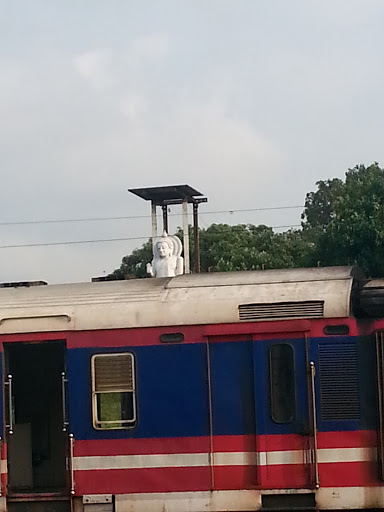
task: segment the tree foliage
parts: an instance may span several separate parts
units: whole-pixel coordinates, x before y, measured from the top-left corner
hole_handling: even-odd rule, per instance
[[[343,181],[337,178],[336,178],[323,181],[321,180],[316,183],[318,189],[314,192],[310,192],[306,195],[304,211],[302,214],[302,218],[305,222],[302,222],[303,229],[314,231],[316,234],[324,231],[335,215],[335,207],[342,194],[343,185]]]
[[[341,193],[334,203],[332,216],[324,232],[318,240],[315,255],[325,265],[358,264],[369,277],[384,276],[384,170],[375,163],[367,167],[360,164],[347,172],[345,181],[341,187]]]
[[[249,224],[231,226],[227,224],[214,224],[200,232],[201,265],[202,271],[219,271],[252,270],[278,268],[286,268],[298,266],[302,263],[301,258],[297,259],[299,253],[302,257],[307,249],[299,231],[292,231],[285,233],[275,233],[272,228],[262,225],[257,226]]]

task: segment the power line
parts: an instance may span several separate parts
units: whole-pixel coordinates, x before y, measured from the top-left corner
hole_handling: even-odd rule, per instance
[[[247,209],[243,209],[227,210],[213,211],[209,212],[199,211],[199,215],[208,214],[222,214],[227,213],[231,214],[236,213],[241,213],[257,211],[268,211],[275,210],[294,209],[303,208],[305,207],[301,205],[295,205],[297,206],[292,206],[270,207],[255,208]]]
[[[39,247],[52,246],[73,245],[82,244],[105,243],[115,242],[130,241],[148,240],[152,237],[126,237],[122,238],[100,239],[96,239],[73,241],[54,242],[40,243],[17,244],[11,245],[1,245],[0,249],[23,248]],[[284,229],[288,228],[301,227],[301,225],[282,225],[280,226],[269,226],[273,229]]]
[[[83,240],[75,241],[52,242],[42,243],[15,244],[13,245],[4,245],[0,246],[0,249],[20,248],[51,246],[83,244],[99,243],[110,242],[130,241],[137,240],[148,240],[149,237],[126,237],[124,238],[100,239]]]
[[[121,220],[134,219],[149,218],[149,215],[140,215],[138,216],[123,216],[109,217],[87,218],[60,219],[48,220],[28,221],[0,222],[0,225],[6,226],[19,225],[47,224],[66,223],[85,222],[102,221]]]
[[[41,224],[73,223],[82,222],[110,221],[115,220],[135,220],[139,219],[150,218],[150,215],[134,215],[130,216],[99,217],[65,219],[55,219],[24,221],[4,221],[0,222],[0,226],[32,225]],[[199,211],[199,215],[224,214],[245,213],[249,212],[294,209],[305,208],[301,205],[297,205],[295,206],[265,207],[258,208],[225,210],[209,211],[207,212],[203,211]],[[174,213],[170,213],[169,216],[179,216],[179,214]]]

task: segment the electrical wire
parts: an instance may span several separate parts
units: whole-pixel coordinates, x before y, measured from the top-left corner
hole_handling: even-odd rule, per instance
[[[34,225],[39,224],[75,223],[80,222],[95,222],[102,221],[125,220],[133,220],[151,218],[151,215],[133,215],[131,216],[99,217],[65,219],[63,219],[31,220],[33,221],[0,221],[0,226]],[[301,205],[296,205],[294,206],[266,207],[243,209],[209,211],[199,211],[199,215],[225,214],[244,213],[259,211],[268,211],[277,210],[294,209],[305,208]],[[179,216],[182,214],[169,213],[168,216]]]
[[[23,248],[39,247],[54,246],[71,245],[82,244],[105,243],[115,242],[147,240],[151,239],[151,237],[126,237],[122,238],[100,239],[96,239],[73,241],[54,242],[34,243],[19,244],[7,245],[0,245],[0,249]],[[269,226],[273,229],[285,229],[290,228],[301,227],[301,225],[282,225],[280,226]]]

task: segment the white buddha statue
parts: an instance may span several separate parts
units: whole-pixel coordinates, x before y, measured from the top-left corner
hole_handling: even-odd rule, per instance
[[[182,248],[182,244],[179,238],[175,236],[169,236],[165,231],[162,237],[159,238],[154,245],[154,253],[152,263],[147,263],[147,272],[153,277],[172,277],[183,274],[183,259],[181,256]]]

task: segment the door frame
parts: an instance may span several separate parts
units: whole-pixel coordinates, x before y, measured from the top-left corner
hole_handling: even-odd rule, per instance
[[[255,398],[256,419],[260,461],[261,488],[272,489],[317,489],[319,485],[317,450],[316,404],[314,383],[315,375],[315,366],[311,360],[310,341],[307,331],[283,333],[272,336],[254,335]],[[295,415],[293,420],[278,424],[272,417],[271,379],[270,356],[271,347],[277,345],[287,345],[292,348],[294,369],[293,374],[295,393]],[[284,484],[277,484],[278,476]],[[295,464],[296,471],[292,471],[292,464]]]
[[[12,335],[12,337],[6,336],[1,340],[3,360],[2,364],[3,378],[3,427],[4,443],[8,446],[4,451],[3,463],[6,463],[8,472],[7,493],[9,497],[26,496],[35,497],[47,495],[65,497],[70,497],[70,477],[68,469],[69,449],[69,438],[67,434],[69,425],[68,421],[67,382],[66,374],[67,370],[67,342],[65,338],[50,339],[42,339],[40,335],[36,338]],[[51,396],[54,400],[60,396],[60,408],[54,414],[57,423],[54,427],[48,426],[50,434],[55,431],[57,437],[61,436],[57,427],[61,424],[61,434],[62,442],[60,446],[63,453],[63,459],[60,463],[60,455],[57,455],[57,460],[63,470],[63,483],[51,486],[38,488],[33,481],[33,467],[32,471],[32,487],[23,489],[15,487],[11,488],[12,483],[9,479],[10,473],[9,466],[12,456],[10,446],[13,440],[11,430],[15,423],[13,402],[10,392],[12,387],[9,383],[12,367],[12,359],[17,362],[17,351],[24,352],[23,348],[38,346],[44,351],[42,347],[55,346],[56,362],[61,370],[56,383],[56,387]],[[38,352],[33,356],[38,360]],[[33,444],[31,439],[31,458]],[[44,355],[48,357],[48,351]],[[56,445],[50,441],[54,447]]]

